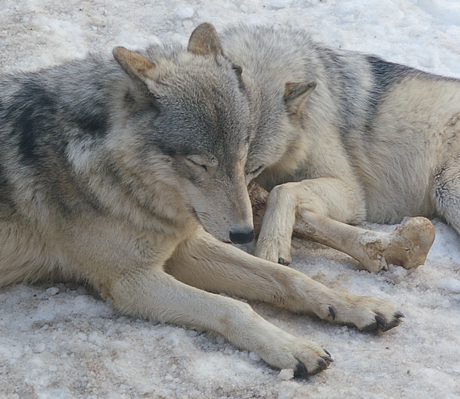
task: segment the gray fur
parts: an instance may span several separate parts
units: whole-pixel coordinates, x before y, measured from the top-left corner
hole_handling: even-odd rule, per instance
[[[429,74],[409,67],[388,62],[374,56],[331,48],[313,41],[306,32],[282,29],[237,27],[222,33],[222,41],[225,53],[232,61],[242,66],[244,80],[252,98],[253,112],[257,122],[257,134],[251,145],[247,167],[248,173],[262,163],[266,169],[257,179],[269,189],[281,183],[324,177],[339,177],[345,170],[331,170],[327,160],[318,158],[316,143],[328,136],[339,148],[335,156],[343,157],[346,164],[352,168],[351,173],[363,191],[364,205],[361,211],[342,221],[356,223],[365,219],[382,223],[395,223],[407,216],[421,215],[430,216],[444,212],[438,205],[434,178],[446,162],[444,154],[447,141],[457,143],[455,137],[442,137],[445,127],[452,125],[451,118],[456,116],[455,111],[460,112],[460,104],[450,103],[454,110],[453,114],[439,115],[438,110],[445,108],[439,93],[459,93],[459,80]],[[299,122],[288,119],[283,102],[283,91],[287,82],[316,82],[317,86],[305,104],[300,129],[291,124]],[[435,90],[426,101],[433,105],[423,114],[408,114],[410,109],[395,109],[389,98],[396,89],[403,90],[410,81],[414,104],[418,101],[416,90],[422,91],[432,86]],[[283,171],[283,164],[292,154],[290,146],[303,149],[304,155],[291,170]],[[398,118],[414,122],[402,125],[381,123],[384,112],[392,112]],[[448,220],[459,231],[459,221]],[[377,194],[389,204],[385,205],[376,199]],[[435,118],[437,123],[430,129],[430,120]],[[455,158],[456,147],[448,158]]]
[[[276,189],[269,197],[267,215],[263,223],[256,253],[263,258],[273,261],[289,259],[290,239],[295,221],[302,213],[311,212],[346,223],[356,224],[365,220],[381,223],[396,223],[409,216],[443,217],[460,233],[459,190],[457,180],[460,170],[458,165],[459,149],[460,82],[455,79],[437,76],[405,66],[391,63],[370,55],[335,49],[313,41],[306,32],[283,29],[240,27],[230,29],[222,34],[224,53],[243,70],[242,78],[251,99],[252,112],[257,129],[249,151],[246,171],[249,179],[255,179],[269,190]],[[287,112],[285,90],[289,82],[316,82],[316,88],[304,102],[301,111],[297,115]]]
[[[97,56],[32,73],[3,76],[0,87],[0,285],[59,278],[89,282],[122,313],[216,331],[238,346],[254,351],[274,367],[296,369],[296,375],[312,374],[325,368],[332,359],[322,348],[278,329],[255,314],[247,304],[208,292],[221,292],[270,303],[295,312],[312,312],[322,319],[354,325],[361,330],[385,330],[396,326],[403,315],[379,300],[333,291],[297,272],[269,261],[289,258],[290,239],[296,219],[312,220],[318,216],[352,224],[362,221],[395,222],[405,216],[441,214],[459,230],[458,133],[460,109],[460,86],[457,80],[441,78],[365,55],[333,49],[313,41],[305,32],[238,26],[218,36],[211,24],[201,24],[192,34],[187,48],[154,46],[139,54],[117,47],[113,58]],[[259,259],[222,242],[248,242],[254,235],[247,184],[255,179],[271,191],[258,245]]]

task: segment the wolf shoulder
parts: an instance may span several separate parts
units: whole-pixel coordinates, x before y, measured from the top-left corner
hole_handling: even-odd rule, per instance
[[[260,116],[256,138],[258,153],[271,154],[264,159],[275,159],[277,163],[269,167],[258,179],[269,188],[285,182],[328,176],[359,182],[368,203],[368,218],[374,221],[395,222],[403,216],[421,213],[432,214],[431,189],[434,177],[448,162],[453,162],[459,150],[460,112],[460,80],[440,76],[386,60],[374,55],[334,48],[313,40],[307,32],[261,27],[235,27],[222,34],[222,41],[225,54],[242,67],[243,74],[253,79],[247,85]],[[283,118],[286,113],[282,95],[287,82],[316,82],[316,87],[303,106],[301,124]],[[386,211],[390,208],[395,209],[391,215]],[[281,156],[280,142],[285,151]],[[414,205],[414,197],[420,200]]]
[[[225,31],[222,35],[222,41],[225,53],[245,70],[260,84],[268,84],[273,90],[283,88],[286,82],[314,81],[318,84],[311,97],[311,102],[319,101],[330,108],[326,110],[331,114],[337,114],[342,125],[357,128],[361,124],[369,130],[373,127],[372,122],[377,113],[384,111],[379,108],[393,93],[403,101],[409,99],[416,107],[424,97],[431,102],[431,106],[438,107],[442,114],[451,110],[442,111],[445,102],[456,102],[451,93],[458,91],[460,80],[427,73],[412,67],[388,61],[375,55],[335,48],[314,40],[307,31],[285,28],[275,29],[271,27],[250,27],[241,25]],[[394,108],[400,108],[399,104],[393,103]],[[401,92],[405,92],[407,96],[401,96]],[[418,96],[420,101],[414,101]]]

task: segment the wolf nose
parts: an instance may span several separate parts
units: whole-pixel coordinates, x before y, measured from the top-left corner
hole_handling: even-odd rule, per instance
[[[232,243],[239,244],[243,244],[251,242],[254,238],[255,234],[253,229],[249,231],[240,231],[230,232],[230,239]]]

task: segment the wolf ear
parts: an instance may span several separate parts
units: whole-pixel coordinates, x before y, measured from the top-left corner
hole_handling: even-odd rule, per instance
[[[284,101],[290,114],[298,115],[301,109],[301,108],[316,86],[316,82],[304,82],[298,83],[288,82],[285,86]]]
[[[118,46],[113,49],[113,55],[117,62],[118,62],[128,75],[135,79],[137,79],[146,84],[146,79],[153,79],[156,65],[139,54],[128,50],[126,48]]]
[[[189,40],[188,47],[188,51],[198,55],[223,55],[223,51],[216,31],[213,25],[209,23],[202,23],[193,31]]]

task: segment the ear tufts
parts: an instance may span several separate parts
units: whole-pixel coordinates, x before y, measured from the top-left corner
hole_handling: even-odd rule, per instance
[[[189,40],[188,47],[188,51],[198,55],[223,55],[223,51],[216,31],[213,25],[209,23],[202,23],[193,31]]]
[[[123,47],[119,46],[113,49],[113,55],[116,60],[125,71],[129,75],[133,78],[138,79],[144,83],[145,83],[147,79],[153,79],[154,73],[156,66],[155,64],[139,54],[135,52],[130,51]]]

